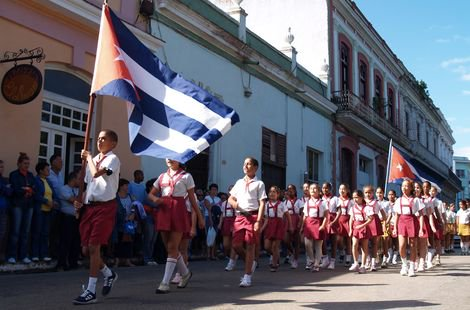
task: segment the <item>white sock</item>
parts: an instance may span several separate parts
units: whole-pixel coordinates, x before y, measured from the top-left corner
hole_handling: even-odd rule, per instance
[[[110,277],[112,276],[112,272],[110,268],[105,265],[104,266],[101,270],[100,270],[103,275],[105,278]]]
[[[346,262],[351,262],[351,260],[352,256],[350,255],[346,255]]]
[[[312,262],[314,261],[314,257],[313,240],[308,238],[304,238],[305,247],[306,251],[306,256],[307,254],[308,261]]]
[[[170,280],[176,266],[177,260],[173,258],[167,258],[167,261],[165,267],[165,273],[162,282],[163,283],[167,285],[169,284]]]
[[[177,271],[183,276],[183,275],[187,275],[189,271],[186,265],[182,256],[183,255],[179,255],[177,259],[176,266]]]
[[[371,264],[373,267],[376,263],[376,259],[375,258],[371,258]]]
[[[250,281],[251,281],[252,275],[246,274],[244,276],[245,280],[246,279]]]
[[[94,294],[96,294],[96,285],[98,278],[96,277],[89,277],[89,280],[87,290],[93,293]]]
[[[405,258],[401,258],[402,262],[402,268],[407,268],[408,260]]]
[[[314,241],[314,248],[315,254],[314,258],[315,260],[314,265],[318,267],[320,263],[321,258],[321,254],[322,242],[320,241]]]
[[[231,266],[235,266],[236,262],[236,261],[230,258],[228,264]]]

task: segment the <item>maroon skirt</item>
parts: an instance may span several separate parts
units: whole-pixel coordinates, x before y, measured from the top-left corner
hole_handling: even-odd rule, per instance
[[[414,238],[418,237],[419,227],[419,223],[417,217],[413,215],[401,215],[398,219],[398,225],[397,229],[399,237],[400,235],[405,237]]]
[[[368,227],[370,231],[371,235],[371,237],[380,236],[381,236],[384,234],[382,226],[382,224],[378,215],[376,214],[375,213],[372,217],[372,221],[369,223]]]
[[[444,240],[444,230],[442,225],[436,220],[435,222],[436,232],[434,234],[434,238],[438,240]]]
[[[307,217],[304,224],[304,237],[309,239],[318,240],[324,240],[326,235],[325,230],[325,229],[321,231],[319,229],[323,222],[324,217],[318,218]]]
[[[339,232],[339,218],[338,221],[333,225],[328,225],[328,234],[338,234]],[[330,223],[333,222],[337,215],[337,213],[329,213],[329,221]]]
[[[430,225],[430,221],[429,216],[425,215],[423,215],[423,235],[419,238],[429,238],[432,234],[433,233]]]
[[[264,232],[264,239],[275,240],[283,240],[286,232],[284,223],[282,218],[276,218],[268,218],[268,222],[266,228]]]
[[[294,232],[298,231],[300,229],[299,224],[300,220],[300,216],[297,214],[291,214],[290,217],[291,217],[292,227]],[[285,223],[285,227],[287,232],[288,225],[288,222],[286,219]]]
[[[159,205],[157,220],[157,224],[156,226],[158,231],[178,232],[189,233],[191,228],[191,223],[190,219],[187,214],[188,212],[186,208],[185,201],[184,197],[174,197],[166,196],[162,197],[163,203]]]
[[[341,214],[339,219],[338,222],[338,235],[346,237],[349,237],[349,227],[350,215],[345,215]]]
[[[364,223],[366,222],[364,221],[354,221],[353,224],[353,232],[352,236],[357,239],[370,239],[371,235],[370,229],[369,226],[371,225],[366,225],[366,226],[359,229],[355,228],[355,227]]]
[[[221,232],[222,234],[222,236],[227,236],[231,237],[232,235],[235,219],[235,217],[224,217],[223,219]]]

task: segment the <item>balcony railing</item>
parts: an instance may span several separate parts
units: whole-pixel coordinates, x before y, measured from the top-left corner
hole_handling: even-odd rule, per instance
[[[392,138],[403,146],[409,146],[410,142],[407,136],[402,133],[399,129],[392,125],[390,120],[385,119],[385,114],[386,102],[384,98],[374,97],[373,102],[373,107],[367,104],[359,97],[348,91],[345,92],[341,91],[339,92],[334,92],[332,96],[332,102],[338,105],[338,113],[345,112],[352,112],[360,118],[365,121],[385,135]]]

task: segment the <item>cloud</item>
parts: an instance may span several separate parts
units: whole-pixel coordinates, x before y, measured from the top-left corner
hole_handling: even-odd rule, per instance
[[[443,68],[447,68],[454,65],[465,64],[470,63],[470,57],[466,57],[462,58],[454,58],[446,60],[440,63]]]
[[[470,96],[470,90],[463,90],[462,93],[463,95]]]
[[[449,43],[452,41],[449,39],[439,38],[434,41],[439,44],[444,44]]]

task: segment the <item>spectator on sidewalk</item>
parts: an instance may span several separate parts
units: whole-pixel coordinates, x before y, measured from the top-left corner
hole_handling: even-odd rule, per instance
[[[0,263],[4,261],[5,259],[6,242],[7,236],[8,220],[9,202],[8,200],[11,195],[12,191],[11,185],[9,184],[9,180],[3,176],[4,170],[4,164],[3,160],[0,160]]]
[[[158,265],[154,258],[154,254],[155,244],[157,240],[158,234],[155,228],[156,218],[155,218],[158,214],[156,205],[149,199],[146,197],[143,203],[145,211],[147,215],[143,222],[143,226],[144,244],[143,253],[144,265]],[[148,194],[153,186],[153,185],[156,180],[156,177],[146,182],[145,186],[146,188],[146,193]]]
[[[9,180],[13,191],[11,200],[12,206],[11,210],[12,214],[12,219],[8,247],[8,263],[13,264],[17,263],[17,258],[24,263],[28,264],[32,262],[28,256],[28,240],[30,232],[31,222],[33,213],[34,199],[34,193],[36,188],[34,175],[29,171],[30,163],[30,159],[26,153],[20,152],[17,162],[18,169],[11,172],[9,176]]]
[[[133,199],[138,201],[143,204],[146,199],[147,195],[146,190],[146,186],[144,182],[144,174],[142,170],[135,170],[133,174],[134,176],[134,181],[129,183],[129,193],[133,198]]]
[[[50,256],[55,259],[59,257],[60,238],[62,215],[58,207],[51,210],[50,217],[50,225],[49,244]],[[61,189],[64,184],[64,177],[62,172],[63,166],[63,161],[61,155],[55,154],[50,157],[49,161],[50,167],[50,173],[47,179],[53,190],[56,195],[59,195]]]
[[[116,252],[117,252],[116,256],[115,267],[119,266],[119,264],[129,267],[134,267],[135,265],[130,261],[133,256],[133,242],[135,234],[136,224],[135,226],[136,212],[133,202],[134,201],[128,191],[129,181],[125,179],[120,179],[117,195],[118,208],[116,222],[116,227],[118,234],[118,242]]]

